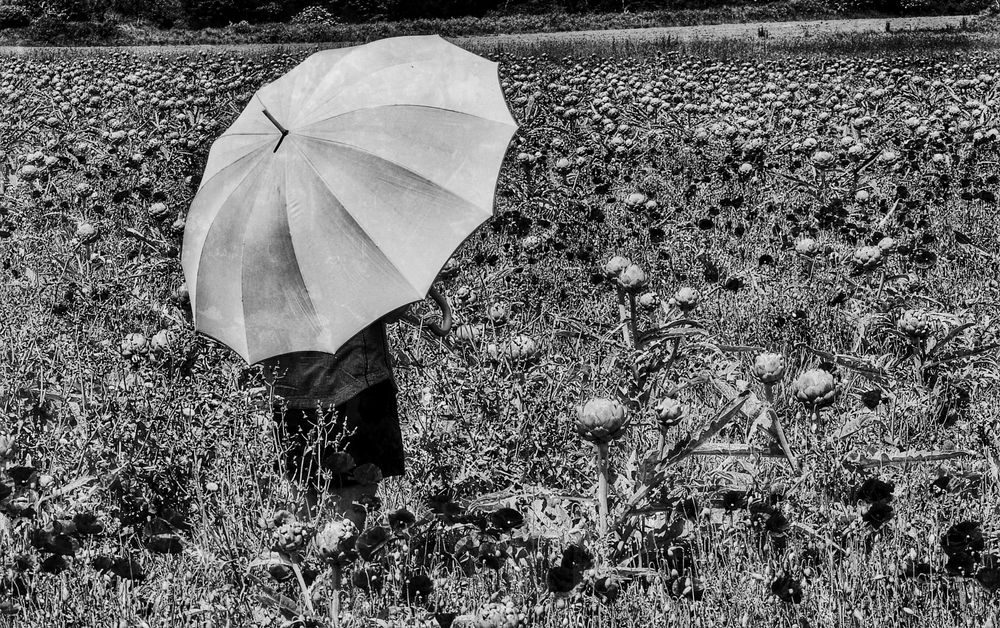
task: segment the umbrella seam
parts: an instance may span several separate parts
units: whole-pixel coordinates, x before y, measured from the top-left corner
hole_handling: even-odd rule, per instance
[[[317,103],[299,115],[297,119],[303,119],[320,107],[327,105],[345,93],[345,88],[348,88],[381,72],[407,64],[420,61],[435,60],[434,56],[424,58],[409,58],[393,64],[382,67],[375,71],[362,75],[355,80],[345,84],[338,86],[338,91],[327,99]],[[345,60],[358,52],[365,51],[366,45],[355,46],[355,50],[344,55],[336,63],[341,63]],[[450,45],[464,51],[459,46]],[[442,39],[446,43],[451,43]],[[367,51],[371,51],[370,47]]]
[[[247,158],[255,155],[256,151],[258,150],[266,144],[266,142],[261,142],[259,146],[254,146],[249,152],[232,162],[221,168],[210,177],[207,179],[203,179],[199,184],[198,193],[208,183],[214,179],[220,174],[225,171],[241,162]],[[209,162],[211,159],[211,150],[209,156]]]
[[[309,286],[298,262],[299,256],[297,251],[294,237],[292,236],[291,217],[289,213],[288,192],[290,188],[288,180],[288,169],[286,163],[284,171],[284,177],[285,193],[283,197],[285,200],[284,206],[285,220],[285,225],[294,263],[293,266],[298,277],[305,292],[308,306],[311,311],[312,315],[310,322],[312,327],[318,332],[322,333],[324,327],[315,322],[319,317],[319,309],[316,305]]]
[[[393,160],[386,158],[354,145],[341,142],[308,135],[298,134],[303,138],[326,143],[342,147],[350,151],[354,151],[368,155],[378,160],[394,166],[416,177],[437,189],[442,191],[448,195],[461,201],[477,210],[483,211],[482,207],[446,188],[440,184],[431,180],[424,175],[409,168]],[[489,209],[485,210],[489,217],[493,215],[493,208],[491,203]]]
[[[293,145],[304,161],[313,171],[322,182],[331,195],[343,209],[343,214],[363,233],[366,238],[404,281],[408,285],[416,292],[420,299],[424,297],[421,291],[409,278],[400,271],[398,266],[386,252],[375,240],[372,236],[356,219],[347,209],[330,186],[317,168],[302,149],[294,142],[289,145]]]
[[[195,291],[197,291],[197,287],[200,282],[199,278],[204,267],[202,263],[205,247],[205,242],[207,242],[213,228],[217,224],[214,218],[206,232],[197,256],[198,264],[198,270],[196,273]],[[242,186],[250,177],[250,175],[257,171],[266,161],[262,158],[261,161],[248,171],[240,181],[234,188],[234,191]],[[244,300],[242,278],[242,269],[240,275],[240,313],[243,318],[243,323],[244,331],[246,328],[245,313],[243,309],[244,305]],[[245,228],[241,239],[240,260],[240,267],[243,268],[243,258],[245,247],[246,230]],[[249,339],[244,332],[243,337],[246,356],[249,363],[250,352]],[[195,297],[194,305],[197,306],[197,297]],[[197,322],[197,312],[194,313]]]
[[[348,110],[329,117],[316,120],[304,126],[296,127],[296,132],[300,133],[304,130],[321,123],[328,122],[353,113],[363,111],[369,111],[377,109],[395,107],[407,107],[438,110],[497,124],[518,128],[517,121],[508,113],[510,117],[509,121],[500,120],[490,117],[486,117],[464,111],[431,105],[415,103],[387,103],[366,107],[360,107]],[[506,98],[501,94],[502,98],[506,104]]]

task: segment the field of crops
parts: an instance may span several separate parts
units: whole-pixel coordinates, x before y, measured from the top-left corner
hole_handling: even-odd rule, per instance
[[[462,247],[440,275],[460,324],[444,342],[403,323],[392,329],[408,465],[407,478],[384,482],[365,531],[334,549],[274,513],[290,506],[281,475],[267,391],[257,373],[226,348],[193,333],[178,257],[186,217],[212,141],[231,123],[258,87],[298,63],[307,53],[212,52],[137,56],[110,52],[2,59],[0,87],[0,626],[326,626],[336,598],[344,626],[995,626],[1000,615],[1000,361],[1000,222],[997,217],[1000,182],[1000,55],[980,52],[918,56],[715,58],[663,52],[616,58],[500,54],[501,78],[520,128],[502,171],[494,218]]]

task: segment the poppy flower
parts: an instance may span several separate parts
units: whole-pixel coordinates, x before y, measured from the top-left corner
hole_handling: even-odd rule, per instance
[[[880,529],[883,525],[891,520],[894,515],[894,509],[889,505],[882,502],[872,504],[863,516],[863,520],[875,529]]]
[[[981,552],[985,546],[985,540],[981,530],[979,522],[965,521],[951,526],[941,539],[942,548],[947,555],[952,556],[963,554]]]
[[[490,523],[497,529],[503,531],[509,531],[524,524],[524,516],[517,511],[511,508],[502,508],[490,514]]]
[[[862,501],[872,504],[891,501],[893,495],[894,485],[876,478],[869,478],[857,488],[857,498]]]
[[[800,581],[787,575],[783,575],[775,579],[770,586],[771,592],[785,603],[798,604],[802,602],[803,593]]]
[[[424,574],[417,574],[407,577],[404,583],[404,591],[405,599],[411,601],[425,600],[432,592],[434,587],[433,580]]]
[[[578,577],[574,570],[568,567],[562,566],[557,566],[549,569],[546,579],[549,591],[556,593],[566,593],[572,590],[578,581]]]
[[[997,592],[1000,588],[1000,556],[991,554],[984,557],[983,565],[977,572],[975,577],[981,586],[991,592]]]

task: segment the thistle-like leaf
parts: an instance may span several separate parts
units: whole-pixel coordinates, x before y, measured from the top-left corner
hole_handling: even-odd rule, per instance
[[[843,461],[845,467],[854,470],[890,465],[933,462],[958,458],[978,456],[976,452],[961,450],[949,450],[927,451],[923,450],[891,451],[880,450],[873,453],[865,453],[854,451],[848,454]]]
[[[877,383],[885,384],[889,378],[889,373],[884,368],[867,362],[853,356],[841,354],[835,354],[810,347],[803,343],[799,343],[796,347],[804,349],[816,355],[853,371]]]

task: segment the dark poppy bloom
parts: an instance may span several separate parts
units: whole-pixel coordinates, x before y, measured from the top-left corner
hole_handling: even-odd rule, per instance
[[[459,614],[458,613],[452,612],[444,613],[440,612],[434,615],[436,621],[441,628],[451,628]]]
[[[414,514],[404,508],[401,508],[388,514],[388,522],[393,530],[400,530],[405,529],[417,521]]]
[[[356,543],[356,549],[359,555],[363,560],[371,562],[380,552],[389,540],[392,533],[390,529],[384,526],[378,526],[367,529],[358,536]]]
[[[942,537],[941,542],[944,552],[950,556],[966,553],[977,553],[982,551],[986,545],[979,522],[967,521],[953,525]]]
[[[593,586],[593,593],[602,603],[610,604],[617,600],[621,592],[621,584],[618,578],[611,576],[604,576],[595,580]]]
[[[56,554],[50,556],[41,562],[40,567],[40,571],[44,573],[57,574],[68,568],[69,564],[62,555]]]
[[[687,519],[691,521],[696,521],[701,510],[698,500],[694,497],[687,497],[678,504],[678,508],[681,514]]]
[[[996,555],[988,555],[984,557],[982,566],[977,572],[975,577],[979,584],[987,590],[991,592],[997,592],[1000,588],[1000,556]]]
[[[802,589],[800,581],[787,575],[776,578],[772,583],[770,587],[772,593],[786,603],[800,604],[802,600]]]
[[[407,600],[412,601],[425,600],[429,597],[433,590],[433,581],[427,576],[423,574],[415,574],[406,579],[404,585],[404,594]]]
[[[873,390],[866,391],[861,394],[861,398],[862,402],[868,409],[873,410],[882,402],[882,392],[877,389],[871,389]]]
[[[767,532],[773,535],[783,535],[788,531],[790,524],[787,518],[779,510],[774,510],[768,517],[764,525]]]
[[[491,513],[489,519],[493,527],[501,531],[509,531],[524,524],[524,518],[522,514],[511,508],[503,508]]]
[[[593,556],[583,546],[574,544],[567,547],[563,550],[561,561],[561,566],[581,573],[593,567]]]
[[[946,569],[949,575],[965,577],[972,576],[976,570],[976,559],[972,554],[965,552],[960,552],[949,555],[949,559],[946,564]]]
[[[900,574],[903,579],[912,578],[927,579],[932,573],[932,568],[929,563],[908,559],[900,568]]]
[[[482,564],[487,568],[499,570],[508,557],[509,553],[507,545],[502,543],[484,542],[480,548],[479,558]]]
[[[354,570],[352,574],[352,584],[359,589],[367,593],[377,593],[381,591],[385,582],[384,574],[380,567],[370,566],[360,569]]]
[[[73,523],[75,526],[77,534],[82,535],[95,535],[103,532],[104,526],[98,520],[96,515],[92,513],[78,513],[73,516]]]
[[[857,492],[857,498],[862,501],[872,504],[891,501],[894,490],[894,484],[875,478],[869,478],[858,487]]]
[[[863,520],[877,530],[892,519],[894,515],[894,510],[891,506],[883,502],[879,502],[871,505],[869,509],[863,514]]]
[[[549,591],[555,593],[566,593],[572,590],[579,580],[577,575],[572,568],[561,566],[557,566],[549,569],[546,580]]]
[[[746,491],[736,490],[726,490],[721,497],[721,505],[725,510],[729,512],[746,508],[748,503]]]

